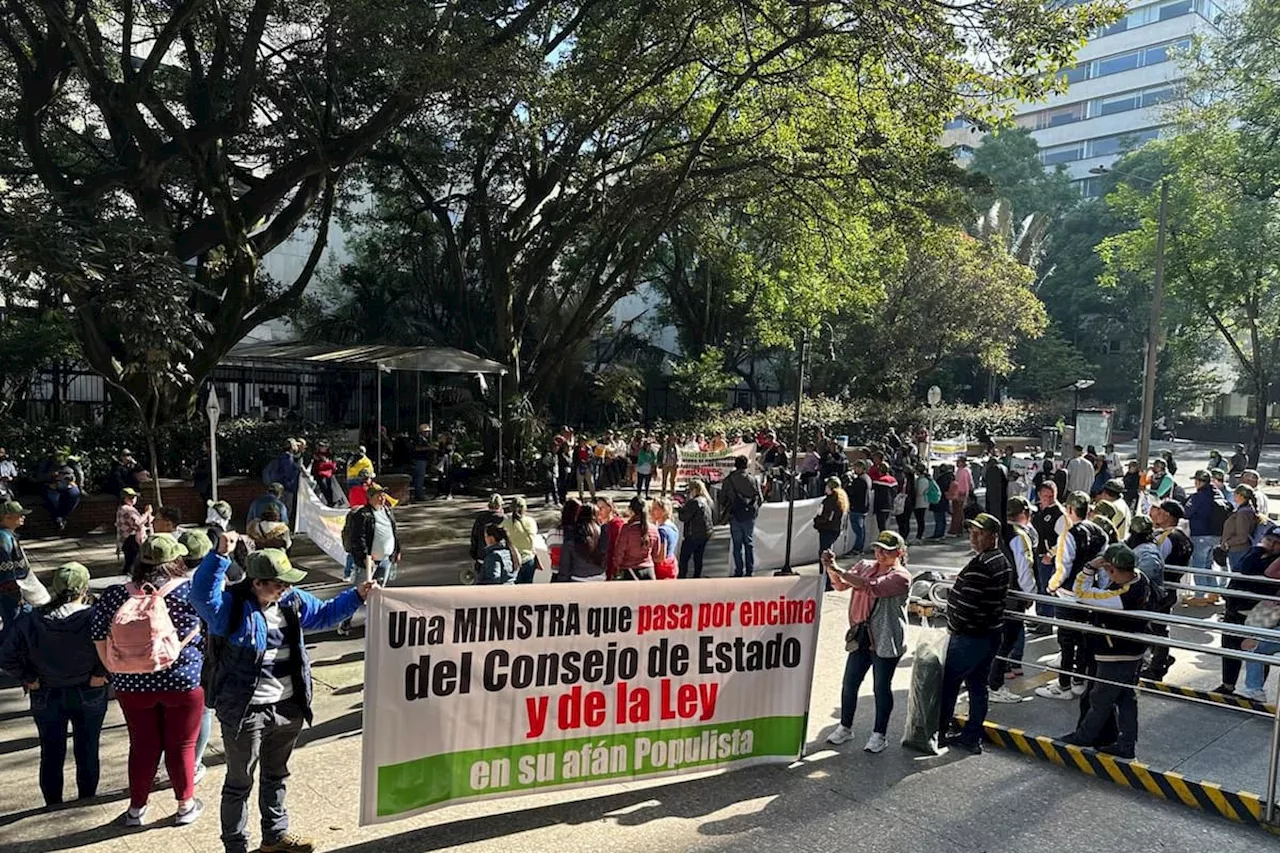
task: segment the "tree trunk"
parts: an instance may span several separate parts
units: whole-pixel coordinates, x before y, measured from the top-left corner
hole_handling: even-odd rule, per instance
[[[1262,449],[1266,442],[1268,427],[1269,396],[1270,386],[1269,377],[1260,372],[1255,375],[1254,387],[1255,409],[1253,432],[1247,453],[1251,468],[1258,468]]]

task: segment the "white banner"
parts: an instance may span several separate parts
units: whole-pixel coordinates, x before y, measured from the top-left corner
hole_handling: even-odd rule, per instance
[[[754,571],[758,573],[781,568],[785,565],[787,528],[788,502],[764,503],[756,520],[754,536]],[[813,527],[813,519],[817,516],[823,499],[796,500],[793,520],[791,562],[792,567],[817,563],[820,552],[818,531]],[[833,550],[837,555],[843,555],[853,547],[852,534],[846,518]],[[732,548],[730,548],[729,563],[732,573]]]
[[[710,452],[682,451],[680,464],[677,470],[677,489],[682,489],[690,479],[700,479],[709,484],[719,484],[734,468],[736,459],[741,456],[747,457],[749,464],[749,470],[758,470],[757,445],[753,442],[731,446],[724,451]]]
[[[967,454],[969,441],[968,436],[963,434],[958,436],[934,439],[930,446],[930,461],[952,461],[962,455]]]
[[[330,508],[315,493],[314,482],[307,472],[303,470],[300,474],[295,525],[295,532],[304,533],[327,555],[345,567],[347,554],[342,544],[341,534],[349,508]]]
[[[821,605],[818,576],[661,582],[376,589],[370,597],[366,647],[361,804],[361,825],[388,822],[452,803],[794,760],[803,748]]]

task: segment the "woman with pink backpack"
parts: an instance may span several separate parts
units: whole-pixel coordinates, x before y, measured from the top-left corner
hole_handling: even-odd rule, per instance
[[[189,601],[190,583],[185,576],[187,549],[170,534],[154,534],[143,542],[129,582],[107,588],[96,605],[91,632],[116,692],[131,737],[128,765],[130,806],[119,822],[128,827],[142,826],[147,810],[148,800],[162,752],[178,804],[177,825],[194,823],[204,806],[194,795],[194,751],[202,716],[204,701],[201,679],[203,660],[200,618]]]

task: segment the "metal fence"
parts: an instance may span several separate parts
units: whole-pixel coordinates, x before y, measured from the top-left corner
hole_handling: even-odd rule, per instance
[[[1228,709],[1232,712],[1271,719],[1272,723],[1267,781],[1264,796],[1264,823],[1277,826],[1277,777],[1280,770],[1280,700],[1272,712],[1250,706],[1218,703],[1184,693],[1160,690],[1141,684],[1121,684],[1086,673],[1065,671],[1059,667],[1036,663],[1036,668],[1077,679],[1123,687],[1179,701]],[[1150,646],[1159,646],[1271,666],[1280,666],[1280,656],[1264,655],[1242,650],[1206,645],[1150,633],[1137,634],[1098,627],[1088,622],[1080,622],[1036,614],[1033,606],[1026,611],[1007,609],[1005,615],[1028,624],[1040,624],[1083,633],[1136,640]],[[1217,636],[1259,641],[1280,642],[1280,630],[1228,623],[1212,622],[1206,619],[1146,611],[1127,611],[1124,615],[1146,620],[1157,626],[1194,628]],[[1280,603],[1280,579],[1176,566],[1169,569],[1194,575],[1225,579],[1239,579],[1277,586],[1277,595],[1266,595],[1225,588],[1215,588],[1165,581],[1165,587],[1202,593],[1212,592],[1221,596]],[[1086,612],[1116,615],[1118,611],[1072,599],[1011,591],[1010,597],[1031,603]],[[912,596],[916,604],[945,607],[945,592],[954,582],[950,577],[933,581],[926,596]],[[954,576],[960,572],[960,568],[912,565],[913,583],[926,573]],[[997,660],[1024,666],[1022,661],[998,655]]]

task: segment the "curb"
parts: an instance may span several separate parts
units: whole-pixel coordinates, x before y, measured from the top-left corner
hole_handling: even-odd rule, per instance
[[[1093,749],[1069,745],[1050,737],[1031,735],[1021,730],[984,722],[984,736],[994,746],[1022,753],[1114,784],[1222,817],[1231,821],[1261,828],[1280,835],[1280,826],[1267,825],[1263,819],[1266,804],[1259,795],[1244,791],[1231,791],[1211,782],[1191,780],[1178,773],[1158,770],[1140,762],[1100,753]],[[957,716],[956,723],[963,723],[966,718]]]
[[[1202,691],[1187,687],[1142,679],[1140,686],[1171,695],[1189,697],[1227,706],[1238,707],[1272,714],[1276,714],[1276,706],[1251,700],[1231,694],[1226,694],[1209,691]]]

